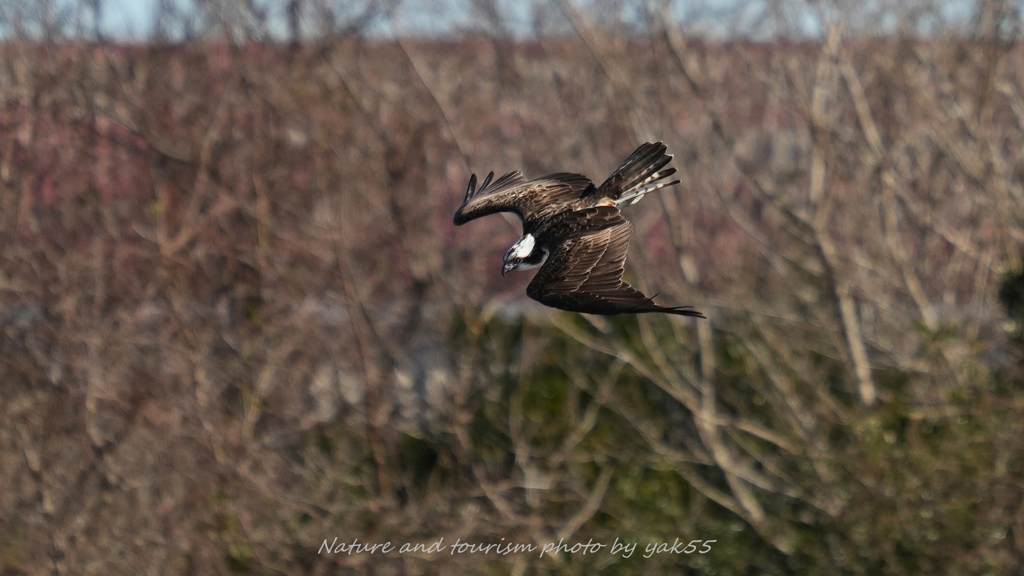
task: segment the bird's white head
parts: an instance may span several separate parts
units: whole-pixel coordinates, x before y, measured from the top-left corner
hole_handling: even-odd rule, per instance
[[[510,271],[531,269],[540,266],[546,259],[547,255],[546,251],[535,251],[536,241],[535,237],[531,234],[526,234],[509,248],[504,257],[504,263],[502,271],[503,276]]]

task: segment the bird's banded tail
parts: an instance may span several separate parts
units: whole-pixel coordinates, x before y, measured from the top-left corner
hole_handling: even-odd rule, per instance
[[[617,201],[617,205],[621,205],[625,204],[632,205],[638,202],[647,194],[675,184],[679,184],[681,180],[664,180],[676,172],[676,168],[668,168],[668,169],[656,172],[639,184],[630,189],[625,191]],[[667,158],[671,159],[671,155]]]
[[[666,180],[676,172],[676,168],[667,166],[672,159],[671,155],[666,154],[667,147],[661,142],[646,143],[638,147],[633,153],[597,190],[597,194],[613,199],[618,206],[634,204],[642,199],[644,195],[674,184],[678,184],[679,180]]]

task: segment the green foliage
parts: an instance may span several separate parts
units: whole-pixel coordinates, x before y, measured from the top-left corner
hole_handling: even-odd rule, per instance
[[[991,569],[1008,527],[986,514],[1002,481],[992,468],[1006,450],[1020,445],[998,441],[1006,412],[996,409],[958,415],[926,414],[910,397],[912,375],[883,369],[874,376],[888,398],[878,409],[848,420],[829,420],[825,445],[780,459],[777,445],[755,437],[745,444],[752,454],[771,456],[798,489],[789,495],[754,491],[773,523],[792,534],[793,550],[783,553],[745,518],[708,497],[708,489],[731,492],[722,470],[705,464],[682,464],[663,450],[684,452],[701,441],[688,410],[631,365],[582,343],[579,338],[595,337],[611,349],[645,358],[651,354],[638,334],[644,328],[660,340],[671,364],[695,361],[684,345],[669,340],[668,326],[657,319],[615,318],[599,329],[576,316],[565,315],[565,330],[524,320],[485,322],[474,328],[458,320],[449,333],[451,347],[472,360],[481,378],[469,403],[474,407],[468,451],[455,450],[449,436],[402,439],[400,458],[421,489],[431,477],[434,490],[455,490],[473,477],[467,470],[475,467],[494,481],[522,478],[524,468],[538,468],[547,479],[546,487],[513,493],[508,503],[524,513],[522,526],[507,519],[485,533],[506,539],[538,529],[538,517],[552,534],[579,510],[605,474],[611,474],[599,505],[571,537],[572,542],[640,542],[631,559],[613,558],[608,554],[564,555],[560,561],[531,558],[526,561],[539,572],[586,574],[613,564],[618,574],[682,571],[693,574],[778,574],[807,573],[852,574],[952,574]],[[714,335],[720,394],[734,403],[747,394],[744,416],[770,427],[777,407],[765,399],[773,393],[757,363],[732,334]],[[676,540],[716,540],[709,555],[656,554],[644,559],[644,544]],[[818,360],[837,379],[849,378],[837,364],[823,357]],[[977,402],[995,401],[983,387],[964,391]],[[829,470],[829,483],[815,487],[821,469]],[[590,427],[580,428],[590,410],[598,411]],[[1023,461],[1018,451],[1011,459],[1015,468]],[[832,498],[834,509],[820,504]],[[601,379],[611,379],[602,392]],[[690,481],[699,477],[703,489]]]

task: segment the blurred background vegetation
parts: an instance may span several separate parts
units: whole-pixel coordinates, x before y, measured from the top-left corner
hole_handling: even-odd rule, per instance
[[[0,574],[593,574],[1020,574],[1024,569],[1024,274],[1024,56],[1020,1],[761,2],[626,0],[521,4],[501,1],[165,0],[132,15],[147,25],[130,33],[116,25],[126,7],[112,0],[0,1]],[[695,304],[709,321],[654,316],[592,317],[545,309],[523,295],[529,274],[500,278],[500,255],[519,234],[516,219],[496,217],[456,229],[450,223],[471,171],[581,172],[601,181],[640,141],[665,140],[683,183],[628,210],[636,227],[627,276],[664,303]],[[323,541],[454,543],[640,542],[630,559],[599,554],[320,554]],[[642,556],[646,542],[716,540],[709,554]]]

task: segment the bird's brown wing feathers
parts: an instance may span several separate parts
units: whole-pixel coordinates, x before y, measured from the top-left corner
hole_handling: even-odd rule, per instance
[[[595,187],[592,181],[587,177],[580,174],[562,172],[564,173],[557,173],[546,176],[537,180],[544,181],[550,181],[562,183],[570,187],[572,191],[575,195],[574,200],[590,192]]]
[[[660,312],[702,317],[700,313],[685,307],[664,307],[654,304],[652,300],[622,281],[625,259],[633,226],[613,207],[601,206],[579,212],[574,221],[563,223],[570,231],[541,268],[527,289],[527,295],[548,306],[570,311],[597,314]]]
[[[511,212],[516,214],[525,222],[536,220],[555,206],[578,200],[583,192],[594,187],[593,183],[584,176],[576,174],[561,173],[527,181],[518,170],[504,176],[490,186],[481,186],[481,190],[474,190],[476,179],[475,174],[471,179],[464,203],[456,213],[453,223],[460,225],[477,218],[499,212]],[[489,183],[490,175],[484,184]]]

